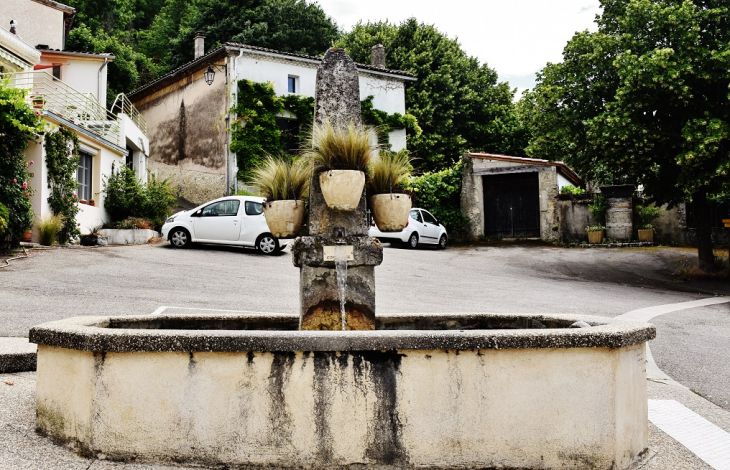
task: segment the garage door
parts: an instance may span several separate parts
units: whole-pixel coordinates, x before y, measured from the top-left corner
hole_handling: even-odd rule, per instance
[[[492,238],[531,238],[540,236],[539,187],[537,172],[529,173],[506,174],[483,176],[485,227],[485,236]]]

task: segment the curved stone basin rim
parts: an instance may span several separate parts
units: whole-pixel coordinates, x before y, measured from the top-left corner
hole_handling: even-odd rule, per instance
[[[30,341],[37,344],[89,351],[131,352],[140,351],[363,351],[438,349],[449,350],[552,348],[619,348],[652,340],[656,334],[655,326],[647,323],[619,321],[612,318],[582,315],[472,314],[403,315],[391,314],[378,316],[378,329],[373,331],[297,331],[298,315],[225,314],[205,315],[143,315],[108,317],[76,317],[39,325],[30,329]],[[568,329],[569,325],[577,321],[590,323],[590,328]],[[169,328],[178,324],[185,328],[197,323],[202,327],[193,329]],[[216,325],[236,325],[236,329],[215,329]]]

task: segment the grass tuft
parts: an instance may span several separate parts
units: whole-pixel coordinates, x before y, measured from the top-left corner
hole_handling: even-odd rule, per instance
[[[258,192],[270,202],[278,200],[302,200],[308,197],[311,174],[311,163],[303,157],[292,161],[285,157],[274,157],[268,156],[262,164],[253,170],[250,184],[256,188]]]
[[[335,127],[329,122],[313,128],[304,157],[312,162],[320,170],[354,170],[365,171],[371,159],[376,158],[378,150],[377,141],[377,133],[372,127],[358,126],[351,122],[347,127]]]
[[[50,246],[55,243],[58,235],[62,229],[64,220],[61,215],[51,215],[37,220],[35,224],[37,226],[39,235],[39,244],[46,246]]]
[[[368,167],[369,180],[368,185],[370,195],[392,193],[394,189],[399,187],[406,179],[410,177],[412,168],[408,151],[404,149],[398,152],[382,152],[373,159]]]

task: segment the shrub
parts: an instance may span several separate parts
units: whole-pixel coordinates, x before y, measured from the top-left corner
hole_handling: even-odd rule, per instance
[[[106,195],[104,206],[114,223],[132,217],[150,219],[155,230],[159,230],[164,223],[168,212],[173,206],[176,199],[170,186],[168,180],[158,180],[154,175],[150,175],[150,179],[146,185],[140,183],[134,170],[124,166],[118,172],[112,167],[111,173],[104,181],[104,191]]]
[[[54,244],[58,238],[65,236],[62,232],[63,232],[65,224],[64,218],[59,214],[53,214],[55,215],[48,216],[38,220],[35,225],[38,229],[39,239],[39,244],[46,246],[50,246]]]
[[[374,159],[370,163],[368,167],[369,182],[368,183],[368,190],[371,195],[380,194],[392,193],[394,189],[399,187],[410,177],[412,168],[408,151],[404,149],[399,152],[392,152],[388,151],[382,152]]]
[[[336,127],[328,122],[313,128],[309,144],[307,148],[311,149],[304,152],[304,156],[318,168],[322,170],[356,170],[365,171],[370,160],[377,156],[377,145],[372,144],[377,141],[377,134],[373,128],[364,126],[358,126],[351,122],[347,127]]]
[[[8,231],[8,223],[7,223],[9,216],[9,212],[7,208],[4,204],[0,203],[0,247],[1,249],[4,245],[5,238]]]
[[[46,165],[48,170],[47,184],[51,192],[48,198],[49,205],[54,215],[59,215],[63,225],[58,233],[59,242],[65,243],[80,233],[76,221],[76,216],[80,209],[77,204],[78,200],[76,191],[78,187],[77,176],[79,157],[78,148],[79,144],[77,136],[68,129],[61,127],[55,132],[48,132],[45,136]]]
[[[658,217],[660,213],[660,209],[653,204],[647,205],[641,205],[637,206],[637,214],[640,220],[643,229],[654,229],[650,222]]]
[[[279,200],[301,200],[308,197],[311,174],[311,166],[307,160],[302,158],[290,160],[285,157],[275,157],[268,156],[264,162],[253,170],[250,184],[256,188],[261,196],[265,197],[269,202]]]
[[[605,226],[601,225],[594,225],[590,226],[586,226],[585,230],[587,231],[585,232],[590,232],[601,231],[605,230]]]
[[[585,194],[586,191],[582,188],[571,185],[566,185],[568,186],[563,186],[560,190],[560,194],[564,194],[579,195]]]
[[[606,221],[607,202],[604,196],[600,194],[596,194],[594,198],[594,202],[591,204],[589,204],[589,210],[594,220],[597,225],[604,225]]]
[[[460,208],[462,163],[458,162],[454,166],[438,172],[426,173],[420,176],[410,178],[405,185],[407,190],[411,191],[414,198],[414,206],[424,208],[432,212],[447,229],[452,237],[465,234],[469,227],[469,219],[462,214]]]
[[[11,88],[8,81],[0,79],[0,201],[8,210],[7,217],[3,217],[7,225],[6,234],[9,238],[11,245],[17,245],[23,233],[32,225],[33,215],[31,204],[31,197],[34,191],[29,185],[28,166],[33,162],[26,162],[24,154],[30,140],[36,135],[42,132],[43,126],[38,113],[29,107],[25,100],[26,90]]]
[[[150,230],[154,228],[154,225],[152,221],[142,218],[130,217],[123,220],[117,222],[115,225],[117,229],[146,229]]]

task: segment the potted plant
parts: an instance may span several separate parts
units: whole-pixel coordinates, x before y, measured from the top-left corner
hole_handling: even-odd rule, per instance
[[[638,237],[640,242],[653,242],[654,228],[650,223],[660,215],[660,209],[653,204],[648,205],[643,205],[637,206],[637,214],[641,223],[641,227],[638,231]]]
[[[90,199],[89,201],[89,205],[91,206],[95,206],[95,201],[94,199]]]
[[[375,222],[379,230],[383,232],[397,232],[402,230],[406,225],[411,207],[411,196],[400,192],[395,192],[410,175],[411,167],[409,155],[407,149],[396,153],[392,152],[381,152],[375,159],[371,160],[368,170],[369,177],[368,188],[371,195],[370,204]]]
[[[594,225],[592,226],[587,226],[586,230],[588,237],[588,242],[591,244],[602,244],[605,227],[601,225]]]
[[[371,127],[358,126],[352,123],[344,127],[335,127],[328,122],[321,125],[315,126],[312,132],[309,149],[304,154],[305,158],[312,162],[319,179],[321,190],[325,201],[329,208],[336,211],[352,211],[358,207],[365,184],[365,171],[370,160],[377,152],[377,134]]]
[[[264,214],[271,233],[278,238],[290,238],[296,236],[301,228],[304,216],[305,206],[304,199],[308,196],[311,173],[311,167],[308,161],[304,159],[289,160],[284,157],[275,158],[267,157],[264,163],[253,171],[250,182],[266,200],[264,204]]]

